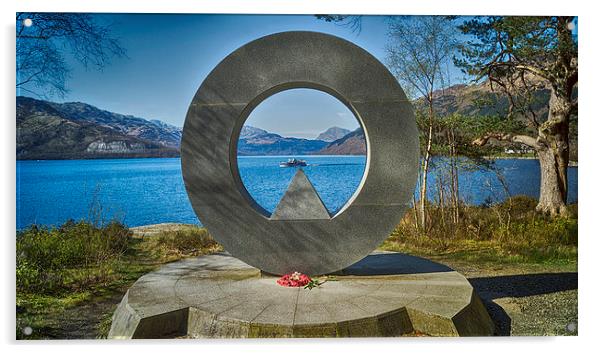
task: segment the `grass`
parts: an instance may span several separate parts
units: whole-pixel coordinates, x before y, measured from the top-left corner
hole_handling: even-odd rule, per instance
[[[429,209],[429,220],[426,231],[415,226],[414,210],[410,211],[380,248],[384,250],[400,251],[426,257],[440,257],[477,263],[510,263],[533,264],[576,265],[578,240],[577,205],[570,205],[571,216],[566,218],[551,218],[535,211],[536,200],[521,195],[509,199],[503,203],[487,207],[465,206],[460,208],[457,222],[453,221],[453,209],[433,207]]]
[[[98,227],[89,223],[68,221],[59,228],[53,228],[32,226],[25,230],[17,233],[16,251],[17,288],[24,292],[44,294],[70,292],[77,292],[84,288],[112,281],[115,273],[115,265],[127,250],[130,241],[131,233],[126,227],[116,222],[112,222],[102,227]]]
[[[165,231],[156,236],[148,237],[140,243],[140,250],[151,254],[153,258],[157,259],[163,262],[168,262],[191,256],[197,256],[222,250],[221,246],[211,237],[206,229],[193,226],[186,226],[176,230],[170,231]]]
[[[101,302],[110,298],[122,296],[125,289],[141,276],[155,269],[161,264],[187,257],[220,251],[221,247],[211,238],[205,229],[193,226],[159,233],[150,237],[141,238],[135,237],[129,229],[121,224],[112,222],[102,226],[96,226],[87,222],[78,222],[68,221],[62,226],[55,228],[33,226],[17,233],[17,339],[48,338],[57,335],[53,327],[60,325],[60,316],[71,309],[93,302]],[[110,328],[112,311],[100,314],[97,327],[100,337],[106,337]],[[30,336],[23,333],[24,327],[31,327],[33,332]]]

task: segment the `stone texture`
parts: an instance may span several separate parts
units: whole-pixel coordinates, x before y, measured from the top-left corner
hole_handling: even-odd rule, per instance
[[[315,189],[305,174],[302,169],[298,169],[285,193],[270,218],[272,220],[299,220],[322,219],[330,219],[330,215]]]
[[[184,336],[196,338],[293,337],[367,337],[398,336],[414,332],[437,336],[470,336],[493,335],[494,326],[485,308],[469,282],[460,274],[445,266],[420,258],[391,252],[376,252],[342,271],[340,275],[312,290],[282,287],[276,283],[276,277],[263,274],[258,270],[227,254],[208,255],[169,264],[154,272],[141,277],[129,290],[115,312],[109,338],[166,338]]]
[[[204,80],[190,105],[184,126],[181,149],[183,178],[193,208],[198,217],[220,244],[234,256],[251,265],[269,273],[282,274],[296,270],[313,275],[335,272],[364,258],[386,238],[398,223],[410,202],[417,180],[419,160],[418,132],[412,107],[393,75],[378,60],[361,48],[345,40],[329,35],[311,32],[286,32],[267,36],[248,43],[227,56]],[[272,217],[251,198],[241,181],[238,171],[236,146],[241,129],[252,110],[266,98],[281,91],[295,88],[319,89],[336,97],[354,113],[364,131],[367,147],[367,161],[364,176],[358,190],[345,206],[334,215],[323,219],[295,219],[287,212],[287,221]]]

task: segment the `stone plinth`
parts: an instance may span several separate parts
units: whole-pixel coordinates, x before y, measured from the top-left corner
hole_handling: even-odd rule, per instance
[[[376,252],[346,269],[332,279],[312,290],[281,287],[276,282],[276,277],[262,275],[260,271],[227,254],[208,255],[172,263],[142,277],[129,289],[114,314],[109,338],[169,338],[183,336],[199,338],[292,337],[369,337],[398,336],[415,332],[436,336],[481,336],[494,334],[494,326],[485,308],[469,282],[460,274],[445,266],[420,258],[398,253]]]

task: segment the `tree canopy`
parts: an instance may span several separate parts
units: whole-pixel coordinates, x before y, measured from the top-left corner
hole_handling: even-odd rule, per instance
[[[70,74],[69,59],[72,58],[83,65],[86,69],[91,68],[102,70],[110,61],[113,56],[121,57],[125,55],[125,50],[121,45],[119,40],[112,35],[110,25],[98,23],[91,14],[77,13],[25,13],[21,12],[16,15],[16,69],[17,74],[16,81],[17,88],[39,96],[64,95],[68,90],[65,84]]]
[[[520,134],[496,131],[492,131],[475,140],[474,143],[482,146],[492,139],[526,145],[535,150],[540,162],[541,178],[540,197],[537,209],[553,215],[564,215],[569,213],[566,205],[568,192],[569,136],[571,118],[575,117],[577,112],[577,100],[574,94],[578,79],[578,63],[576,27],[576,18],[559,16],[535,17],[490,16],[473,18],[465,21],[461,27],[463,33],[473,38],[461,46],[462,57],[455,62],[468,74],[475,76],[477,81],[486,77],[492,85],[496,85],[507,95],[509,102],[508,118],[513,119],[516,111],[524,113],[531,111],[534,90],[544,87],[550,90],[547,118],[538,122],[533,113],[529,123],[531,130]]]
[[[487,78],[511,98],[509,115],[515,112],[527,113],[529,104],[533,98],[531,94],[534,90],[548,86],[557,95],[570,100],[577,81],[577,37],[574,31],[575,17],[491,16],[470,18],[460,26],[461,31],[472,39],[464,41],[460,47],[461,57],[455,59],[455,64],[477,80]],[[571,113],[576,112],[577,105],[575,100]]]

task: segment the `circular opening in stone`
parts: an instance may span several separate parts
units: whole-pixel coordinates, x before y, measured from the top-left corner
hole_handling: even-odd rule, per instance
[[[237,160],[239,176],[250,197],[272,217],[294,179],[298,178],[298,169],[302,170],[326,208],[331,217],[344,207],[359,187],[365,172],[367,147],[364,132],[357,118],[349,108],[334,96],[316,89],[297,88],[279,92],[262,101],[249,115],[242,127],[237,145]]]

